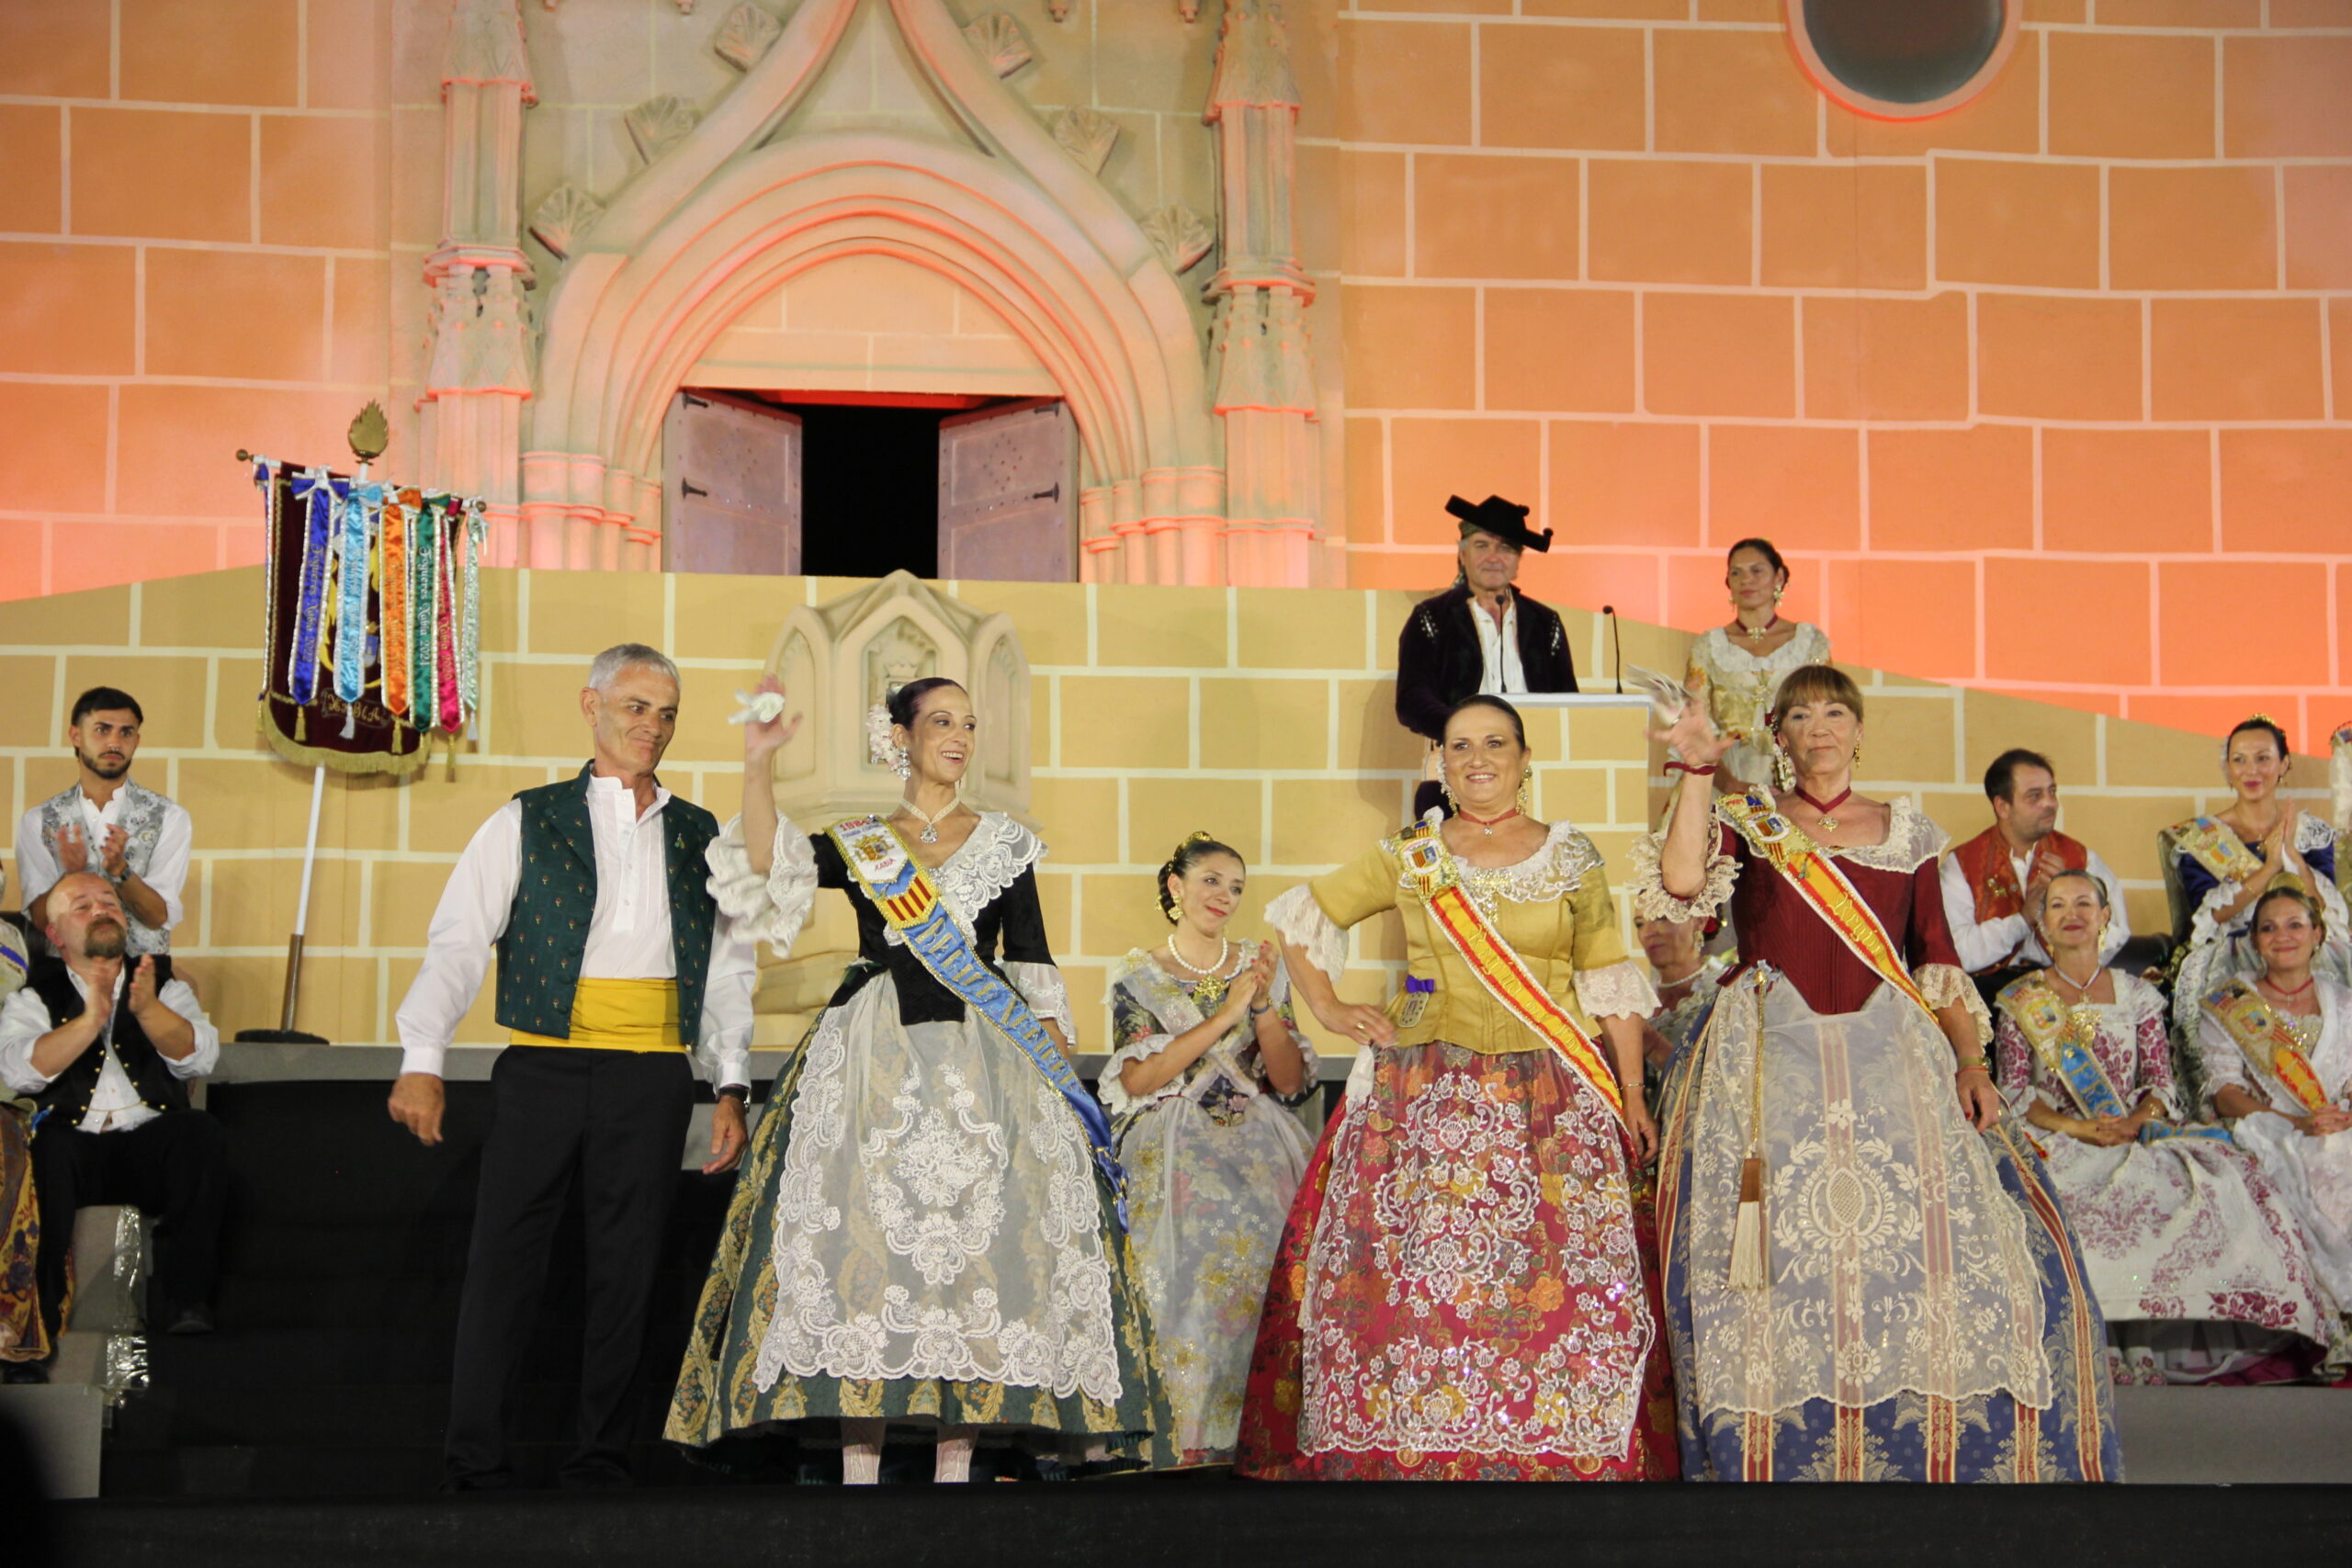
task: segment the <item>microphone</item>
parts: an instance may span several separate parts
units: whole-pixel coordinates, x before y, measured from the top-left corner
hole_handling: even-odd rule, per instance
[[[1608,620],[1611,637],[1612,650],[1616,670],[1616,694],[1623,695],[1623,680],[1622,642],[1618,629],[1617,616],[1613,605],[1604,604],[1600,611]]]

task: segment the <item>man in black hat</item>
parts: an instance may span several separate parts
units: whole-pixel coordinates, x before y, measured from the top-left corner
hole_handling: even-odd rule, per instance
[[[1458,496],[1449,498],[1446,511],[1460,522],[1459,571],[1453,586],[1417,605],[1399,635],[1396,708],[1400,724],[1435,743],[1442,739],[1444,716],[1453,704],[1474,694],[1575,693],[1578,687],[1559,615],[1512,587],[1525,549],[1548,552],[1552,530],[1537,535],[1527,526],[1528,508],[1491,495],[1476,506]],[[1429,780],[1416,793],[1417,818],[1442,798],[1438,783]]]

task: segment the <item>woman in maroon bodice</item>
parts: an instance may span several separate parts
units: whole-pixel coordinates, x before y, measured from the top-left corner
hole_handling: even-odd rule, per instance
[[[1851,793],[1862,736],[1863,697],[1841,671],[1811,664],[1781,684],[1770,720],[1782,790],[1714,795],[1705,778],[1728,745],[1695,702],[1660,736],[1699,781],[1679,790],[1664,834],[1637,845],[1634,894],[1641,914],[1690,919],[1729,906],[1741,956],[1666,1106],[1658,1214],[1686,1477],[1696,1479],[2120,1480],[2120,1456],[2109,1412],[2103,1331],[2073,1239],[2029,1145],[2007,1126],[1984,1056],[1990,1024],[1952,947],[1939,891],[1936,862],[1946,838],[1907,798],[1881,803]]]

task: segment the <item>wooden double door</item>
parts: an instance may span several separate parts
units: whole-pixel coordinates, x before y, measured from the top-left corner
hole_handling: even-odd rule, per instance
[[[823,558],[834,566],[859,559],[859,531],[876,525],[851,505],[833,505],[838,515],[812,515],[803,500],[813,489],[803,481],[809,465],[834,459],[836,453],[808,450],[809,423],[797,413],[749,397],[684,389],[675,396],[664,423],[664,568],[674,572],[794,574],[804,571],[813,531],[827,530]],[[1076,439],[1068,406],[1058,399],[1017,400],[942,416],[936,425],[936,577],[940,579],[1068,581],[1076,580]]]

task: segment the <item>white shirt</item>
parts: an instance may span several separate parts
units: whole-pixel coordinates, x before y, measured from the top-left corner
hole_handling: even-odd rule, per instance
[[[1482,599],[1474,593],[1471,603],[1472,619],[1480,642],[1483,668],[1479,694],[1525,694],[1528,690],[1518,647],[1515,594],[1507,604],[1498,626]]]
[[[156,844],[141,880],[163,899],[166,914],[161,929],[167,931],[178,925],[184,915],[183,896],[192,842],[192,818],[185,808],[165,797]],[[15,842],[21,903],[26,908],[51,888],[63,873],[41,834],[41,808],[38,805],[21,818]],[[118,821],[125,795],[119,788],[102,809],[77,786],[88,869],[103,874],[106,834]]]
[[[1940,888],[1954,945],[1964,967],[1973,975],[1997,966],[2015,951],[2019,964],[2046,965],[2050,959],[2022,911],[1980,923],[1977,919],[1974,891],[1956,855],[1946,854],[1939,869]],[[2111,920],[2098,955],[2101,965],[2110,963],[2131,936],[2120,881],[2095,852],[2088,852],[2086,869],[2106,888]],[[2034,852],[2008,856],[2018,888],[2026,888]]]
[[[478,993],[512,910],[520,871],[522,813],[519,801],[509,801],[479,829],[456,865],[428,929],[426,956],[396,1015],[404,1073],[440,1074],[455,1032]],[[675,977],[662,817],[672,795],[657,787],[654,803],[639,816],[632,793],[616,778],[591,776],[586,800],[596,859],[597,892],[580,972],[582,978],[645,979]],[[731,919],[721,913],[716,920],[694,1061],[711,1085],[748,1084],[756,955]]]
[[[59,1026],[51,1021],[47,1004],[28,987],[13,993],[0,1008],[0,1082],[20,1095],[38,1095],[62,1075],[44,1076],[32,1064],[32,1051],[39,1039]],[[143,1104],[112,1046],[114,1016],[111,1012],[99,1039],[90,1047],[105,1054],[100,1077],[78,1130],[89,1133],[125,1132],[155,1119],[162,1112]],[[209,1021],[192,988],[175,977],[160,987],[157,1000],[192,1024],[195,1046],[187,1057],[176,1060],[159,1053],[171,1075],[184,1080],[205,1077],[218,1065],[220,1043],[217,1028]],[[118,1002],[130,977],[130,959],[115,986]],[[73,984],[86,1004],[89,987],[78,973],[72,973]]]

